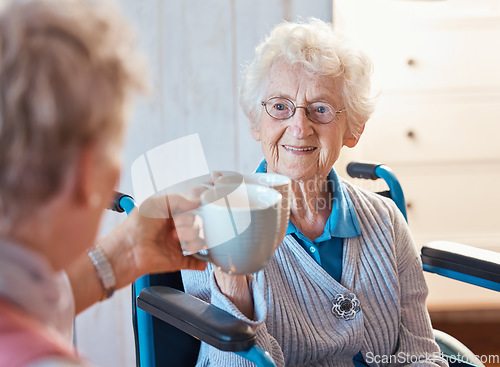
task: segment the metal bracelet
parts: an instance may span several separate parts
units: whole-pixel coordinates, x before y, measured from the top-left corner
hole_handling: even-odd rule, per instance
[[[95,267],[98,276],[101,281],[102,285],[104,289],[104,294],[102,300],[110,298],[113,294],[115,290],[116,285],[116,281],[113,269],[105,254],[104,250],[102,248],[98,243],[95,246],[88,250],[88,255]]]

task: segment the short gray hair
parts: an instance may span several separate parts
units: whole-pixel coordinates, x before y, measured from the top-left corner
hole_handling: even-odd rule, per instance
[[[103,1],[75,0],[14,0],[2,8],[0,15],[0,221],[0,227],[10,226],[53,197],[60,189],[67,172],[74,162],[82,148],[87,144],[108,139],[110,144],[115,143],[113,136],[123,134],[123,112],[130,93],[144,89],[144,64],[141,56],[136,52],[135,37],[128,23],[122,17],[113,4]]]
[[[348,122],[351,133],[356,136],[360,135],[364,126],[374,109],[374,102],[371,97],[370,82],[372,71],[372,63],[369,57],[351,41],[334,29],[331,24],[326,23],[318,19],[312,18],[306,23],[283,22],[276,26],[265,40],[256,47],[254,59],[244,71],[240,97],[240,103],[245,114],[253,120],[258,121],[262,108],[261,104],[268,86],[269,71],[274,64],[283,60],[292,64],[303,64],[307,71],[338,79],[341,83],[341,90],[348,116]]]

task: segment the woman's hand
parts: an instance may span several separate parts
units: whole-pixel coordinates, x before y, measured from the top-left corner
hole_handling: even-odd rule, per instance
[[[199,249],[203,246],[203,242],[199,235],[201,227],[195,220],[195,216],[188,211],[198,208],[199,200],[190,200],[178,195],[161,196],[157,199],[166,202],[164,208],[169,211],[152,217],[142,215],[142,210],[133,210],[127,220],[113,230],[106,238],[110,243],[110,250],[109,257],[117,278],[117,286],[125,286],[144,274],[170,272],[185,269],[204,270],[206,265],[204,262],[193,257],[183,255],[180,241],[184,242],[185,246],[192,249]],[[107,248],[104,243],[100,242],[106,252]]]
[[[199,206],[199,201],[195,199],[191,200],[178,195],[170,195],[156,198],[162,203],[155,208],[163,208],[163,216],[157,211],[153,217],[147,217],[141,214],[138,209],[134,209],[126,219],[110,233],[97,241],[103,249],[115,273],[117,290],[131,283],[144,274],[170,272],[182,269],[205,270],[206,263],[191,256],[184,256],[181,249],[180,240],[184,241],[189,248],[200,248],[204,241],[199,237],[200,227],[189,212]],[[77,314],[94,303],[102,299],[104,289],[93,265],[85,252],[66,270],[73,289]]]

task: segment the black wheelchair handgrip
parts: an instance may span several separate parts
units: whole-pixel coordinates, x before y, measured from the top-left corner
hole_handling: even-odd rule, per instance
[[[355,162],[348,163],[346,170],[350,177],[376,180],[378,177],[375,172],[376,168],[381,165],[381,163],[371,162]]]
[[[129,195],[118,192],[115,192],[112,200],[108,207],[109,210],[115,211],[120,213],[124,212],[124,208],[122,208],[120,204],[120,200],[124,197],[128,197],[133,198]]]

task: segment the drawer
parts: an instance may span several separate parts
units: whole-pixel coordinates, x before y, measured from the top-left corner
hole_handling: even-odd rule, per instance
[[[371,160],[381,161],[388,164],[399,163],[446,162],[500,161],[500,148],[498,144],[500,133],[500,95],[467,95],[421,95],[380,96],[374,114],[368,122],[358,145],[354,150],[359,150],[361,156],[367,157]]]
[[[385,93],[402,91],[447,90],[457,89],[462,90],[500,88],[500,73],[496,73],[500,60],[500,10],[494,1],[487,5],[474,2],[460,5],[455,2],[431,2],[427,1],[411,2],[360,0],[335,0],[334,17],[334,24],[360,43],[373,60],[374,64],[373,84]]]
[[[500,189],[500,163],[496,164],[468,165],[435,165],[408,167],[392,166],[402,186],[407,204],[408,223],[417,244],[421,245],[429,241],[440,240],[456,241],[493,250],[500,251]]]
[[[419,91],[439,90],[443,91],[458,90],[464,91],[477,90],[500,89],[500,73],[495,72],[500,64],[500,29],[473,29],[469,28],[464,30],[447,30],[441,29],[419,30],[410,30],[394,32],[392,37],[385,41],[385,45],[368,51],[372,57],[374,64],[373,82],[375,87],[385,92],[396,92],[408,90]]]
[[[500,252],[500,184],[500,163],[491,164],[405,165],[389,165],[397,177],[402,187],[407,206],[408,223],[416,244],[420,246],[428,242],[438,240],[455,241]],[[346,173],[343,164],[348,162],[340,161],[336,168],[339,174],[355,185],[370,191],[382,191],[388,189],[383,180],[351,179]],[[356,157],[350,156],[350,159],[359,160],[367,157]]]

